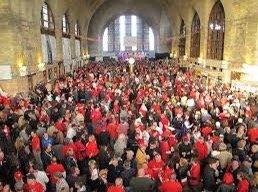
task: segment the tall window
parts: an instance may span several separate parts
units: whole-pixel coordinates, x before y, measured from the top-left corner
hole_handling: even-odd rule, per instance
[[[107,52],[108,50],[108,28],[106,28],[104,32],[103,39],[103,51]]]
[[[41,40],[42,56],[42,60],[39,62],[43,62],[48,64],[52,64],[55,59],[56,54],[56,45],[55,32],[55,28],[53,16],[52,12],[48,4],[46,3],[44,3],[41,10]]]
[[[149,25],[140,18],[134,15],[129,15],[125,16],[123,15],[112,21],[111,21],[107,28],[104,30],[102,42],[103,44],[103,50],[104,52],[108,52],[131,51],[154,51],[155,49],[155,40],[153,30]]]
[[[200,55],[200,20],[197,12],[196,12],[193,18],[191,29],[191,42],[190,57],[194,58],[198,58]]]
[[[62,29],[63,35],[69,35],[70,31],[69,27],[69,23],[67,14],[66,12],[63,16],[62,21]]]
[[[132,17],[131,15],[131,23],[132,21],[131,28],[131,33],[132,37],[137,37],[137,18],[134,14]],[[136,51],[137,49],[137,41],[136,44],[135,46],[132,46],[132,51]],[[137,40],[137,38],[135,39]]]
[[[54,32],[55,26],[54,27],[53,15],[51,10],[47,3],[44,3],[42,7],[41,14],[41,29],[42,33],[53,32]]]
[[[183,56],[185,55],[185,51],[186,37],[186,29],[185,24],[183,19],[181,19],[180,31],[179,44],[179,56]]]
[[[219,60],[223,60],[224,42],[225,19],[225,14],[223,6],[221,2],[219,1],[217,1],[213,7],[211,12],[210,14],[208,26],[208,40],[207,45],[208,43],[207,50],[207,58],[210,59]]]
[[[78,20],[75,25],[75,35],[76,37],[80,37],[80,28]]]
[[[153,31],[151,27],[149,27],[149,49],[150,51],[154,51],[155,49],[154,39],[154,35]]]
[[[121,51],[125,51],[125,47],[124,43],[125,44],[124,40],[126,33],[125,17],[126,16],[121,16],[119,19],[120,29],[120,49]]]
[[[81,39],[80,35],[81,35],[80,31],[80,27],[78,19],[75,24],[75,54],[76,58],[79,58],[81,55]]]

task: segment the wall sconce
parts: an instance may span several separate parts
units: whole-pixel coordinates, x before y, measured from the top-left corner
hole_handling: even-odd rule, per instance
[[[42,62],[38,64],[38,67],[39,71],[44,71],[45,69],[45,63]]]
[[[27,66],[20,66],[19,69],[20,76],[26,76],[27,74]]]
[[[188,59],[187,55],[184,55],[183,58],[184,62],[185,61]]]
[[[170,53],[170,58],[173,58],[173,53]]]
[[[89,59],[90,57],[89,53],[88,55],[87,53],[86,58]]]

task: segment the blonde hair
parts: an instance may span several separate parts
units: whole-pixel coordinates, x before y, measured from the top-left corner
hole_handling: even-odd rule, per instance
[[[21,149],[21,148],[25,146],[24,144],[24,140],[23,142],[22,138],[18,137],[15,142],[15,147],[17,151]]]

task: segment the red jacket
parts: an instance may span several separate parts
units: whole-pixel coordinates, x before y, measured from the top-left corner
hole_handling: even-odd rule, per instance
[[[194,147],[197,151],[198,153],[198,157],[200,161],[201,160],[207,157],[208,153],[208,148],[206,143],[205,142],[197,141],[196,142],[194,145]]]
[[[152,160],[148,163],[148,167],[153,170],[153,175],[155,179],[157,178],[160,171],[161,171],[165,164],[162,160],[159,162],[158,162],[154,159]]]
[[[98,153],[99,151],[96,141],[90,141],[86,144],[85,149],[87,158],[88,157],[95,157]]]
[[[162,158],[166,163],[168,155],[167,152],[170,151],[170,147],[168,141],[164,140],[160,142],[160,150]]]
[[[64,131],[66,127],[64,122],[63,119],[59,119],[55,124],[55,128],[60,131],[63,132],[64,132]]]
[[[75,152],[76,159],[82,159],[86,156],[85,153],[86,148],[84,144],[79,140],[80,141],[76,141],[74,144],[76,149]]]
[[[111,124],[110,122],[107,126],[107,131],[109,135],[112,139],[116,139],[118,135],[117,132],[118,126],[119,125],[113,122]]]
[[[119,186],[112,186],[108,187],[108,188],[107,192],[124,192],[125,191],[123,187]]]
[[[178,181],[174,180],[170,180],[170,181],[165,182],[161,184],[160,189],[161,192],[182,192],[182,187],[180,183]]]
[[[200,180],[200,164],[197,162],[193,163],[192,163],[189,171],[190,175],[189,177],[189,181],[191,185],[195,185],[199,184]]]
[[[242,180],[238,182],[240,183],[238,183],[236,192],[248,192],[249,190],[249,182],[245,179]]]
[[[258,138],[258,128],[251,128],[249,129],[248,129],[247,133],[249,141],[254,143],[254,141],[255,143]]]
[[[36,135],[32,137],[31,144],[32,150],[39,151],[40,149],[40,140],[38,136]]]
[[[36,181],[28,184],[25,184],[24,189],[25,192],[43,192],[44,190],[43,185]]]

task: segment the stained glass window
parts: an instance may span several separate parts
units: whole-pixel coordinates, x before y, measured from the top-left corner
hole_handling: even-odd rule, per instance
[[[213,7],[211,12],[210,14],[208,26],[208,33],[207,52],[207,58],[210,59],[219,60],[223,60],[224,42],[225,21],[225,14],[223,6],[221,2],[219,1],[217,1]]]
[[[185,51],[186,37],[186,29],[185,24],[183,19],[181,19],[180,31],[179,44],[179,56],[183,56],[185,55]]]
[[[194,58],[198,58],[200,55],[200,21],[198,13],[196,12],[194,16],[192,21],[191,32],[191,42],[190,57]]]

